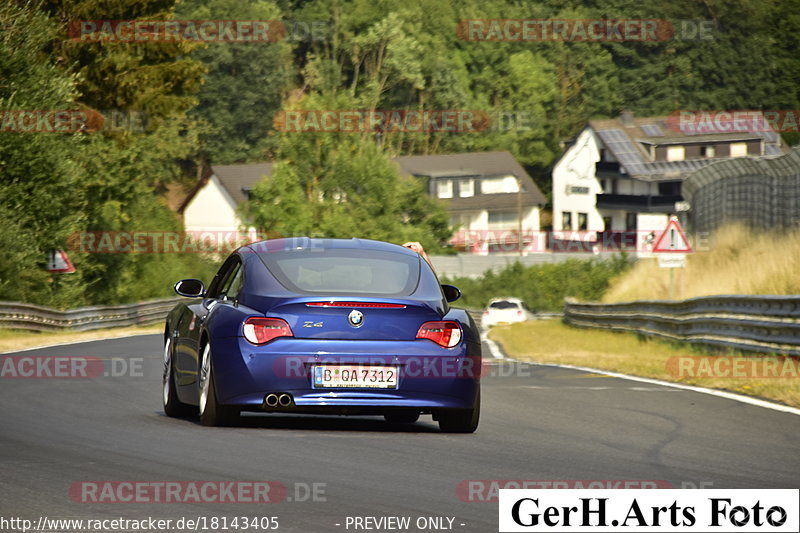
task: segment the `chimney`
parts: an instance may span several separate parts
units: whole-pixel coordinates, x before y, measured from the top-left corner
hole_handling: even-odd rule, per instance
[[[622,124],[626,127],[633,127],[634,123],[634,115],[632,111],[628,109],[626,109],[621,112],[620,117]]]

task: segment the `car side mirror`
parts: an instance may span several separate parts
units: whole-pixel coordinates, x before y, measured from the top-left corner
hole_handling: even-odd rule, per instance
[[[205,288],[203,282],[197,279],[185,279],[177,282],[174,286],[174,291],[181,296],[194,298],[205,296]]]
[[[449,302],[453,302],[459,299],[462,295],[461,291],[456,287],[451,285],[443,284],[441,286],[446,300]]]

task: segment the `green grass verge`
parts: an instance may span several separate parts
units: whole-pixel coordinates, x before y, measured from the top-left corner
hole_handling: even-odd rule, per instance
[[[22,330],[0,329],[0,353],[9,352],[57,344],[104,339],[130,335],[156,333],[162,332],[164,327],[163,322],[154,325],[113,328],[79,332],[75,331],[37,332]]]
[[[768,361],[778,368],[784,368],[787,359],[779,356],[764,354],[746,356],[732,352],[714,355],[708,350],[693,345],[649,339],[633,334],[590,329],[573,328],[556,319],[531,321],[492,328],[489,336],[501,345],[506,354],[516,359],[544,363],[568,364],[693,385],[730,391],[775,401],[800,408],[800,379],[796,377],[705,377],[719,374],[712,372],[696,372],[693,377],[677,377],[669,371],[668,362],[674,357],[723,356],[734,357],[744,363],[752,363],[755,357],[761,362]],[[797,369],[797,359],[787,361]]]

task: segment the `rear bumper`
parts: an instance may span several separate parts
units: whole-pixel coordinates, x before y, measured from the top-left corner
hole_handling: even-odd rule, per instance
[[[481,366],[480,346],[465,342],[452,349],[442,348],[428,340],[401,341],[350,341],[288,338],[275,340],[262,347],[252,345],[242,338],[214,340],[212,349],[217,394],[221,403],[249,410],[265,410],[264,399],[268,393],[286,393],[292,396],[293,404],[287,408],[269,409],[279,411],[377,414],[397,409],[415,409],[423,412],[441,409],[468,408],[472,406],[479,386]],[[334,389],[315,388],[311,382],[314,365],[339,364],[394,366],[398,372],[397,389],[338,388]]]

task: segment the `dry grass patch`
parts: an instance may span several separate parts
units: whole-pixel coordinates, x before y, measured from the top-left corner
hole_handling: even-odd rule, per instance
[[[777,401],[800,408],[800,380],[793,378],[677,378],[668,372],[668,362],[672,357],[709,355],[707,351],[689,344],[684,345],[645,338],[632,334],[570,327],[557,320],[541,320],[496,327],[491,330],[490,337],[502,345],[504,352],[516,359],[537,362],[575,365],[711,388],[721,389]],[[758,359],[771,358],[781,365],[784,358],[758,354]]]
[[[127,327],[78,332],[74,331],[54,332],[35,332],[19,330],[0,329],[0,353],[11,352],[20,350],[57,344],[113,338],[131,335],[159,333],[163,331],[163,324],[155,324],[148,326]]]
[[[768,294],[777,295],[800,294],[800,271],[797,267],[797,259],[800,255],[800,230],[780,233],[756,233],[742,226],[729,226],[718,231],[712,240],[710,251],[696,252],[687,256],[686,269],[675,269],[674,299],[682,299],[703,296],[729,294]],[[669,269],[658,268],[657,259],[640,259],[633,268],[612,281],[602,300],[609,303],[634,300],[667,299],[669,295]]]

